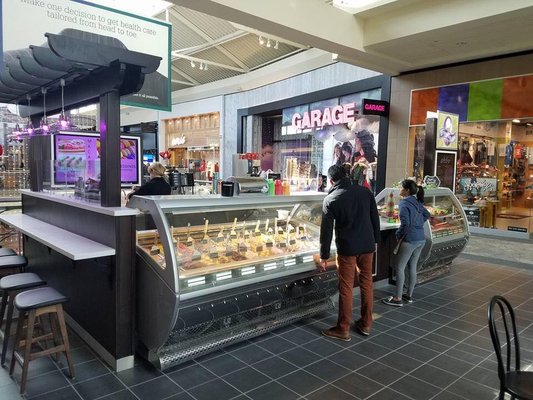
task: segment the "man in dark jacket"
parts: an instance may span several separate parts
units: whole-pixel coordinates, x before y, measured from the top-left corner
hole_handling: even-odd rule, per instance
[[[339,311],[337,325],[321,332],[328,337],[348,341],[350,340],[350,327],[352,316],[353,288],[358,277],[361,296],[361,318],[355,323],[355,328],[360,334],[369,335],[372,324],[373,292],[372,273],[373,258],[380,236],[380,229],[379,216],[374,196],[367,188],[351,184],[342,166],[333,165],[328,169],[328,174],[332,182],[333,186],[323,203],[323,211],[320,236],[320,270],[325,270],[330,256],[330,247],[334,229],[337,255],[337,263],[339,279]]]

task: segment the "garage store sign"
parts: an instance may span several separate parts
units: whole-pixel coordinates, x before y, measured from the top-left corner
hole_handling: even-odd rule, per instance
[[[343,105],[339,105],[334,107],[326,107],[322,109],[318,109],[307,111],[302,114],[298,113],[293,114],[292,119],[292,126],[298,129],[321,128],[326,125],[336,125],[354,122],[357,112],[355,103],[348,103]]]

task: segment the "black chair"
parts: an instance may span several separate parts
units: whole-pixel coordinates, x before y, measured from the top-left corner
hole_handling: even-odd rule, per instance
[[[521,371],[519,339],[515,319],[515,315],[512,307],[508,300],[501,296],[494,296],[491,300],[488,309],[488,324],[498,364],[498,374],[500,382],[500,390],[499,399],[504,399],[505,393],[511,394],[511,399],[516,399],[533,400],[533,372]],[[502,346],[499,335],[505,332],[505,341]],[[502,355],[502,350],[506,351],[506,360],[505,365]],[[497,308],[500,310],[501,318],[497,315]]]

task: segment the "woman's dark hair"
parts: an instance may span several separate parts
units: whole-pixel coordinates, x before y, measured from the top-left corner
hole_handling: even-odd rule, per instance
[[[402,187],[409,192],[410,195],[416,195],[417,200],[422,203],[424,202],[424,191],[422,187],[417,185],[416,182],[410,179],[407,179],[402,181]]]
[[[373,135],[367,130],[363,130],[357,133],[357,137],[360,142],[362,150],[363,150],[365,159],[370,163],[375,162],[377,155],[375,148],[375,144]]]
[[[341,165],[345,162],[345,158],[343,153],[342,152],[342,144],[339,142],[335,144],[334,149],[334,156],[336,156],[336,150],[338,147],[340,155],[338,156],[337,165]]]
[[[345,151],[350,152],[350,155],[353,151],[353,147],[351,143],[349,142],[345,142],[342,144],[341,151]],[[348,161],[350,160],[346,160],[344,161]]]

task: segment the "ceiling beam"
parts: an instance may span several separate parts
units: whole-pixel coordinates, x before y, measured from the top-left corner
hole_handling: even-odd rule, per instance
[[[179,49],[175,49],[172,51],[180,52],[178,53],[189,55],[193,53],[201,51],[213,47],[218,46],[231,41],[245,36],[250,33],[243,31],[237,31],[206,43],[199,45],[186,48]]]
[[[180,14],[174,9],[170,7],[169,12],[173,17],[177,19],[204,39],[208,42],[212,42],[216,38],[212,38],[186,18]],[[232,61],[238,66],[243,69],[248,70],[248,67],[244,63],[231,53],[223,47],[217,44],[212,47],[214,47]]]
[[[172,72],[173,71],[177,73],[185,78],[195,85],[199,85],[201,83],[196,80],[180,69],[173,65],[171,65]]]
[[[195,57],[182,54],[178,53],[175,53],[174,51],[170,54],[172,54],[172,61],[173,61],[180,58],[188,60],[195,62],[202,63],[223,68],[231,70],[238,72],[243,73],[249,72],[249,69],[244,69],[231,66],[211,61],[206,60],[202,58]]]
[[[181,80],[171,79],[171,82],[174,83],[189,86],[195,86],[195,84],[190,82]]]

